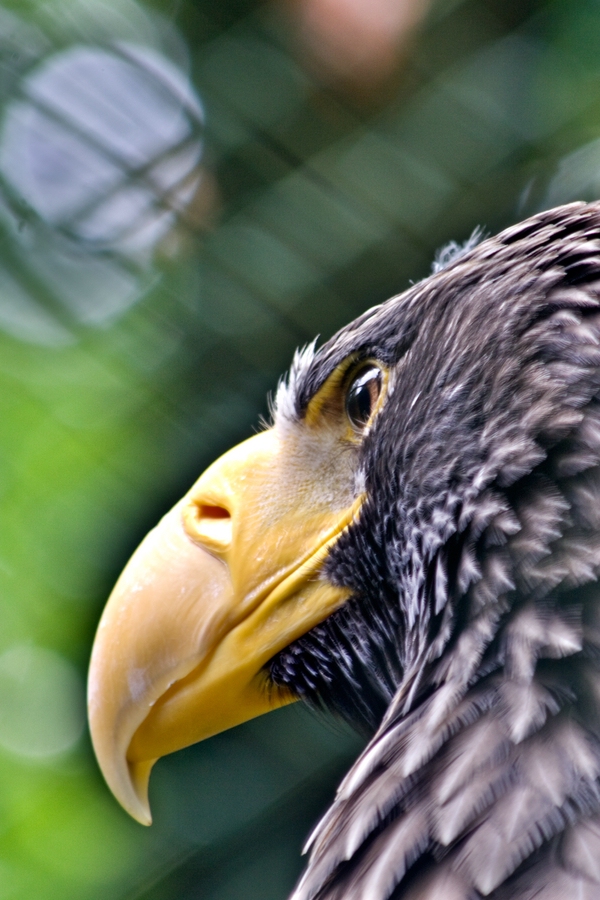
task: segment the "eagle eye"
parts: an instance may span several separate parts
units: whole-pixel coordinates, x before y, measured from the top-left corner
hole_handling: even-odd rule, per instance
[[[369,421],[375,408],[382,389],[383,378],[381,369],[373,365],[369,365],[359,371],[350,383],[346,397],[346,413],[351,424],[355,430],[362,431]]]

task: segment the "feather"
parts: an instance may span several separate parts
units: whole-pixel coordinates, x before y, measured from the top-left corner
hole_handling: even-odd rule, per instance
[[[392,390],[361,446],[360,471],[366,498],[359,517],[334,544],[324,567],[328,578],[350,590],[351,599],[317,628],[280,653],[269,669],[276,682],[370,730],[373,735],[308,842],[309,862],[292,900],[482,900],[596,900],[600,895],[600,553],[600,204],[577,203],[542,213],[491,238],[441,252],[432,276],[363,315],[295,368],[284,401],[298,416],[325,378],[348,354],[376,358],[389,368]]]

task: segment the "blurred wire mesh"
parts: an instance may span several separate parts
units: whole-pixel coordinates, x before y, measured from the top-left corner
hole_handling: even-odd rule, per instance
[[[160,762],[152,788],[156,825],[148,831],[127,820],[101,783],[84,729],[83,694],[89,648],[101,607],[119,570],[141,537],[215,455],[251,433],[296,345],[333,330],[427,273],[438,245],[466,238],[476,225],[495,230],[543,207],[600,195],[600,10],[593,0],[487,0],[354,4],[338,0],[133,2],[129,0],[4,0],[0,13],[0,898],[275,900],[285,897],[300,870],[299,846],[358,748],[359,739],[292,706]]]

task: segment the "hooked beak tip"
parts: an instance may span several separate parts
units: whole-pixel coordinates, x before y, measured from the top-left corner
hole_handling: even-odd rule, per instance
[[[152,816],[149,803],[148,792],[150,773],[156,760],[146,760],[139,762],[134,762],[125,759],[101,767],[104,775],[114,795],[126,812],[140,824],[147,826],[152,825]]]
[[[124,810],[141,824],[148,826],[153,822],[148,797],[148,790],[151,771],[156,759],[133,761],[127,758],[128,740],[125,734],[120,741],[115,739],[105,721],[102,708],[98,708],[92,699],[95,679],[90,677],[90,698],[89,702],[90,714],[90,729],[93,746],[103,775],[110,789]]]
[[[132,791],[135,797],[136,803],[128,810],[134,819],[143,825],[148,826],[152,824],[152,818],[148,796],[148,789],[150,774],[153,766],[156,760],[148,760],[148,761],[128,763],[128,767]]]

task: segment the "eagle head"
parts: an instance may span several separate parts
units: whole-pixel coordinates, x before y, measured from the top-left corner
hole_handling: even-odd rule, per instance
[[[372,736],[369,745],[340,788],[335,802],[311,839],[311,861],[295,897],[384,899],[388,897],[525,898],[575,896],[581,885],[600,888],[600,742],[600,407],[600,205],[577,203],[543,213],[469,248],[404,293],[368,311],[316,350],[313,344],[299,352],[275,396],[271,425],[218,459],[144,540],[122,573],[103,613],[93,650],[89,682],[90,729],[100,766],[115,797],[138,821],[149,823],[148,778],[157,758],[296,699],[331,710]]]

